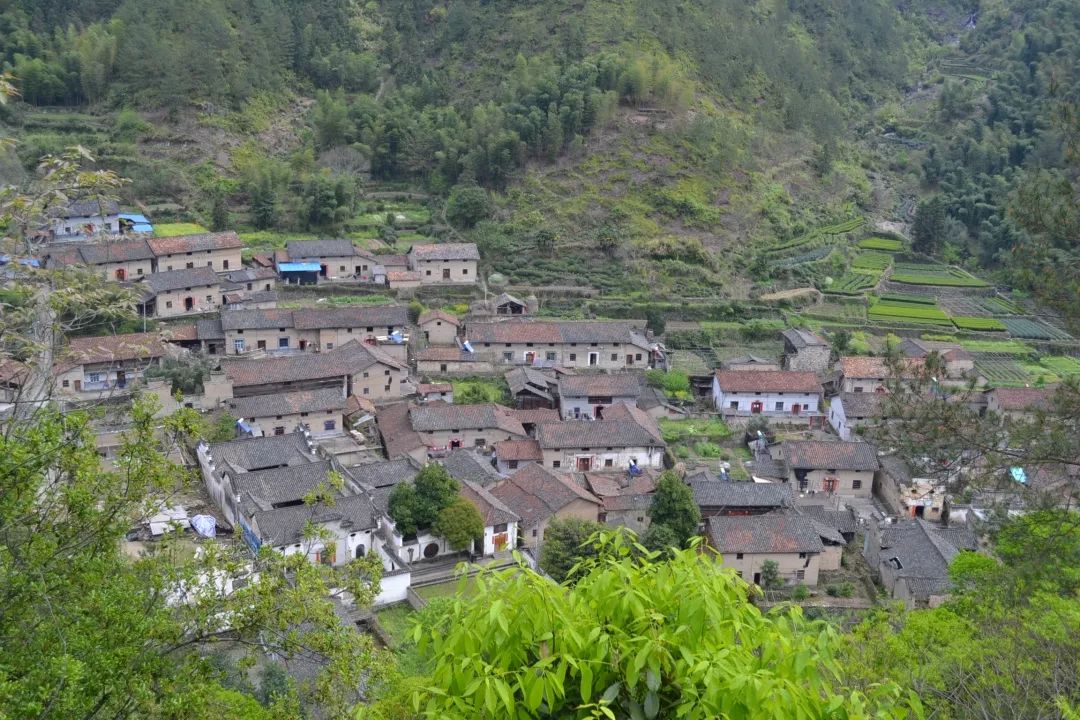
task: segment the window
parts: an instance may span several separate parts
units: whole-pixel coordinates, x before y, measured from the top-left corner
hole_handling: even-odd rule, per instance
[[[193,269],[194,267],[194,263],[192,262],[187,262],[186,264],[186,268],[189,269]]]
[[[70,385],[70,381],[65,379],[64,381],[63,379],[62,385],[64,388],[68,388]]]
[[[731,401],[729,405],[730,410],[731,409],[736,410],[739,408],[739,402],[737,401]]]
[[[855,393],[860,393],[864,392],[864,388],[861,386],[857,386],[853,388]]]
[[[213,297],[212,295],[208,295],[207,294],[206,299],[207,304],[212,305],[213,305],[214,301]]]
[[[644,522],[644,516],[639,516],[636,518],[637,522]]]
[[[278,348],[289,348],[289,337],[280,337],[278,341]]]
[[[366,387],[363,388],[363,393],[361,394],[367,395],[370,393],[370,389]]]
[[[261,340],[257,341],[257,349],[261,350],[265,350],[266,348],[266,341],[264,340]]]
[[[570,353],[569,356],[569,360],[572,362],[577,360],[577,356],[576,353]]]
[[[283,416],[281,415],[277,415],[274,419],[281,420]]]
[[[327,350],[332,350],[334,347],[334,343],[330,342],[329,341],[326,345]]]
[[[432,275],[432,271],[430,270],[426,270],[425,272],[426,276],[430,276]]]
[[[613,467],[613,459],[611,458],[606,458],[604,462],[604,466],[607,467]]]
[[[494,526],[492,530],[496,533],[502,533],[507,532],[508,528],[508,523],[502,523]]]
[[[440,372],[447,372],[448,368],[447,364],[440,364]]]
[[[241,353],[244,351],[245,347],[244,339],[240,338],[234,340],[234,348],[237,353]]]
[[[388,393],[391,389],[391,385],[385,385],[384,387],[384,391]]]
[[[552,462],[552,468],[560,468],[561,466],[561,461],[557,460],[556,460]]]
[[[808,554],[804,552],[800,552],[799,555],[799,559],[806,559],[807,555]]]
[[[508,462],[508,468],[511,469],[518,469],[519,461],[517,460],[511,460],[509,461]]]
[[[136,271],[138,275],[143,275],[144,273],[144,272],[143,268],[137,268],[137,271]]]
[[[637,361],[641,361],[642,359],[642,355],[641,353],[637,353],[635,357],[636,362]]]
[[[213,262],[208,260],[206,266],[212,268],[213,268]]]
[[[385,370],[384,373],[385,376],[389,376],[390,374],[390,370]]]
[[[616,353],[612,353],[611,356],[611,360],[613,361],[617,361],[618,359],[618,354]]]
[[[857,479],[852,481],[852,488],[855,489],[861,489],[862,485],[862,481]]]
[[[804,580],[805,578],[805,570],[797,570],[795,574],[795,578],[798,580]]]
[[[783,411],[784,409],[784,402],[782,401],[777,401],[774,407],[775,411]]]
[[[506,362],[512,362],[513,358],[513,353],[511,352],[504,352],[503,355],[503,360]]]
[[[323,426],[324,424],[324,431],[334,431],[336,428],[336,420],[325,420]]]
[[[302,412],[300,413],[301,417],[306,417],[310,414],[307,412]]]
[[[532,537],[537,537],[537,529],[534,528],[532,531]]]
[[[363,374],[363,378],[365,378],[365,379],[369,377],[369,372],[366,372],[366,370]]]
[[[172,301],[166,301],[165,305],[167,309],[171,309],[173,306],[173,305]]]
[[[222,265],[223,269],[229,269],[229,261],[228,259],[224,259]]]
[[[547,361],[555,361],[557,357],[557,353],[553,351],[547,351],[545,355]]]
[[[737,553],[736,555],[736,559],[739,560],[743,559],[744,555],[743,553]]]
[[[285,428],[282,426],[277,426],[275,427],[274,428],[274,435],[284,435],[285,433]]]
[[[87,381],[90,383],[96,383],[101,382],[102,378],[100,373],[89,373],[87,376]]]
[[[340,266],[339,267],[339,271],[344,273],[345,271],[346,273],[346,266],[342,265]]]

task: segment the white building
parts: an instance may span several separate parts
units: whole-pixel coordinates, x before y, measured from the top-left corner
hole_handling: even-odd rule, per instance
[[[791,417],[819,414],[822,387],[815,373],[791,371],[716,371],[713,381],[713,402],[718,411],[726,415],[751,415],[756,414]]]

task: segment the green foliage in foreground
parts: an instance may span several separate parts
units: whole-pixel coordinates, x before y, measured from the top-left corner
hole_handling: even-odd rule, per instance
[[[574,587],[561,586],[523,567],[476,576],[479,592],[474,600],[454,602],[445,628],[415,631],[418,644],[435,658],[429,686],[415,695],[424,718],[716,718],[918,718],[915,698],[903,699],[899,687],[887,682],[858,693],[842,685],[836,634],[826,625],[806,621],[797,607],[764,615],[746,599],[752,589],[731,571],[720,568],[713,555],[696,548],[674,552],[669,562],[661,562],[621,534],[597,536],[599,558],[585,565]]]

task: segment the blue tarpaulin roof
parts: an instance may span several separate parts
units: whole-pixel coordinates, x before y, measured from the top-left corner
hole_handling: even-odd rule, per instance
[[[135,232],[141,233],[145,232],[148,233],[153,232],[153,227],[149,220],[143,214],[129,213],[120,213],[119,218],[130,221],[133,225],[131,229]]]
[[[1014,467],[1016,466],[1010,468],[1010,473],[1014,481],[1026,485],[1028,481],[1025,470],[1021,467]]]
[[[312,263],[298,262],[294,263],[290,262],[280,263],[277,265],[280,272],[319,272],[322,266],[318,263]]]

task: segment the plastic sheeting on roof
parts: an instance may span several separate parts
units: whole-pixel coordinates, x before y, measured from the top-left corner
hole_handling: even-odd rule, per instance
[[[280,272],[317,272],[321,271],[321,265],[318,263],[294,262],[285,262],[277,264]]]

